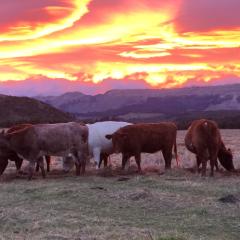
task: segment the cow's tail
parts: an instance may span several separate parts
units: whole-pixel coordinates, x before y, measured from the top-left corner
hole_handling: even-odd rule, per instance
[[[177,167],[179,167],[180,164],[178,163],[180,162],[179,157],[177,151],[177,144],[176,139],[175,137],[174,148],[174,155],[175,153]]]

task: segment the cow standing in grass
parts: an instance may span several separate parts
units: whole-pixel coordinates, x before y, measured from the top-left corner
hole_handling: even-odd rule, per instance
[[[126,163],[131,156],[134,156],[138,167],[138,171],[141,172],[141,153],[154,153],[158,151],[162,151],[165,162],[165,169],[171,169],[172,152],[173,146],[177,162],[178,163],[176,140],[177,128],[175,124],[170,122],[161,122],[163,123],[136,124],[123,127],[114,133],[106,135],[106,138],[110,140],[111,139],[113,144],[113,148],[116,153],[123,153],[122,168],[123,170]]]
[[[19,172],[22,165],[23,159],[18,156],[17,155],[14,151],[11,150],[8,154],[9,156],[8,160],[15,161],[15,164],[18,172]],[[24,123],[26,124],[19,124],[15,125],[8,129],[6,133],[12,133],[19,130],[32,126],[32,124]],[[47,172],[50,172],[50,168],[51,158],[50,156],[44,156],[44,157],[46,161],[47,168]],[[39,171],[39,167],[38,162],[36,166],[36,170],[37,172]],[[2,172],[5,170],[4,168]],[[1,167],[0,170],[2,170]]]
[[[25,159],[29,161],[29,173],[28,178],[31,179],[33,174],[34,168],[36,162],[38,163],[42,173],[42,176],[45,177],[45,172],[42,157],[46,155],[67,157],[69,156],[73,157],[75,162],[76,168],[76,174],[79,175],[82,169],[83,174],[85,169],[86,160],[88,153],[87,138],[88,140],[88,130],[86,126],[78,123],[70,122],[72,123],[46,124],[38,124],[30,126],[15,132],[9,133],[5,135],[1,134],[0,138],[0,142],[4,143],[8,148],[13,150]]]
[[[230,149],[227,150],[222,140],[221,135],[216,122],[204,119],[200,119],[202,120],[197,120],[192,122],[191,126],[189,128],[185,137],[185,144],[188,150],[196,155],[198,172],[200,171],[199,168],[200,164],[202,164],[202,176],[206,176],[206,168],[207,162],[210,158],[211,173],[210,174],[212,177],[214,174],[214,165],[218,170],[217,159],[218,158],[223,167],[229,171],[234,170],[233,159],[232,153],[231,153]]]

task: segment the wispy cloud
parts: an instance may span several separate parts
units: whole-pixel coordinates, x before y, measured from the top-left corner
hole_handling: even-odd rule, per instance
[[[96,89],[100,92],[109,88],[135,86],[137,80],[142,82],[139,86],[150,87],[177,87],[192,84],[226,83],[231,80],[228,76],[234,76],[237,82],[240,77],[240,20],[238,11],[239,7],[239,0],[204,0],[200,1],[190,0],[170,0],[166,1],[152,0],[118,0],[114,1],[106,0],[51,0],[35,1],[25,0],[21,1],[14,0],[1,3],[0,16],[0,81],[34,79],[35,83],[39,75],[45,77],[49,82],[53,79],[62,79],[79,82],[88,87],[98,84]]]

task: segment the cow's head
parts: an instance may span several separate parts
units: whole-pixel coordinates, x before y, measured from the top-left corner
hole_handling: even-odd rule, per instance
[[[227,149],[224,147],[223,147],[219,150],[218,157],[218,158],[221,164],[226,170],[230,171],[234,171],[235,167],[234,169],[233,160],[233,155],[231,149]]]
[[[123,151],[124,147],[126,144],[126,142],[128,138],[127,134],[119,132],[115,132],[114,134],[109,134],[105,136],[108,140],[112,140],[113,148],[113,149],[115,153],[119,153]]]

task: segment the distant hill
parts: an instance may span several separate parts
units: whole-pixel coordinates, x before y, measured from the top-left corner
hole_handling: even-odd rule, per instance
[[[192,119],[204,117],[209,118],[219,121],[221,126],[235,128],[240,126],[240,84],[227,85],[204,87],[197,87],[173,89],[165,89],[155,90],[151,89],[121,90],[113,90],[109,91],[104,94],[100,94],[93,96],[83,94],[79,92],[70,92],[59,96],[41,97],[36,98],[47,103],[63,111],[71,113],[79,118],[92,119],[118,119],[136,122],[143,121],[148,122],[152,121],[171,120],[178,122],[181,127],[185,128]]]
[[[70,121],[74,119],[71,115],[66,113],[47,104],[31,98],[25,97],[19,97],[3,95],[0,95],[0,127],[8,127],[14,124],[21,123],[49,123],[62,122],[66,122]]]

